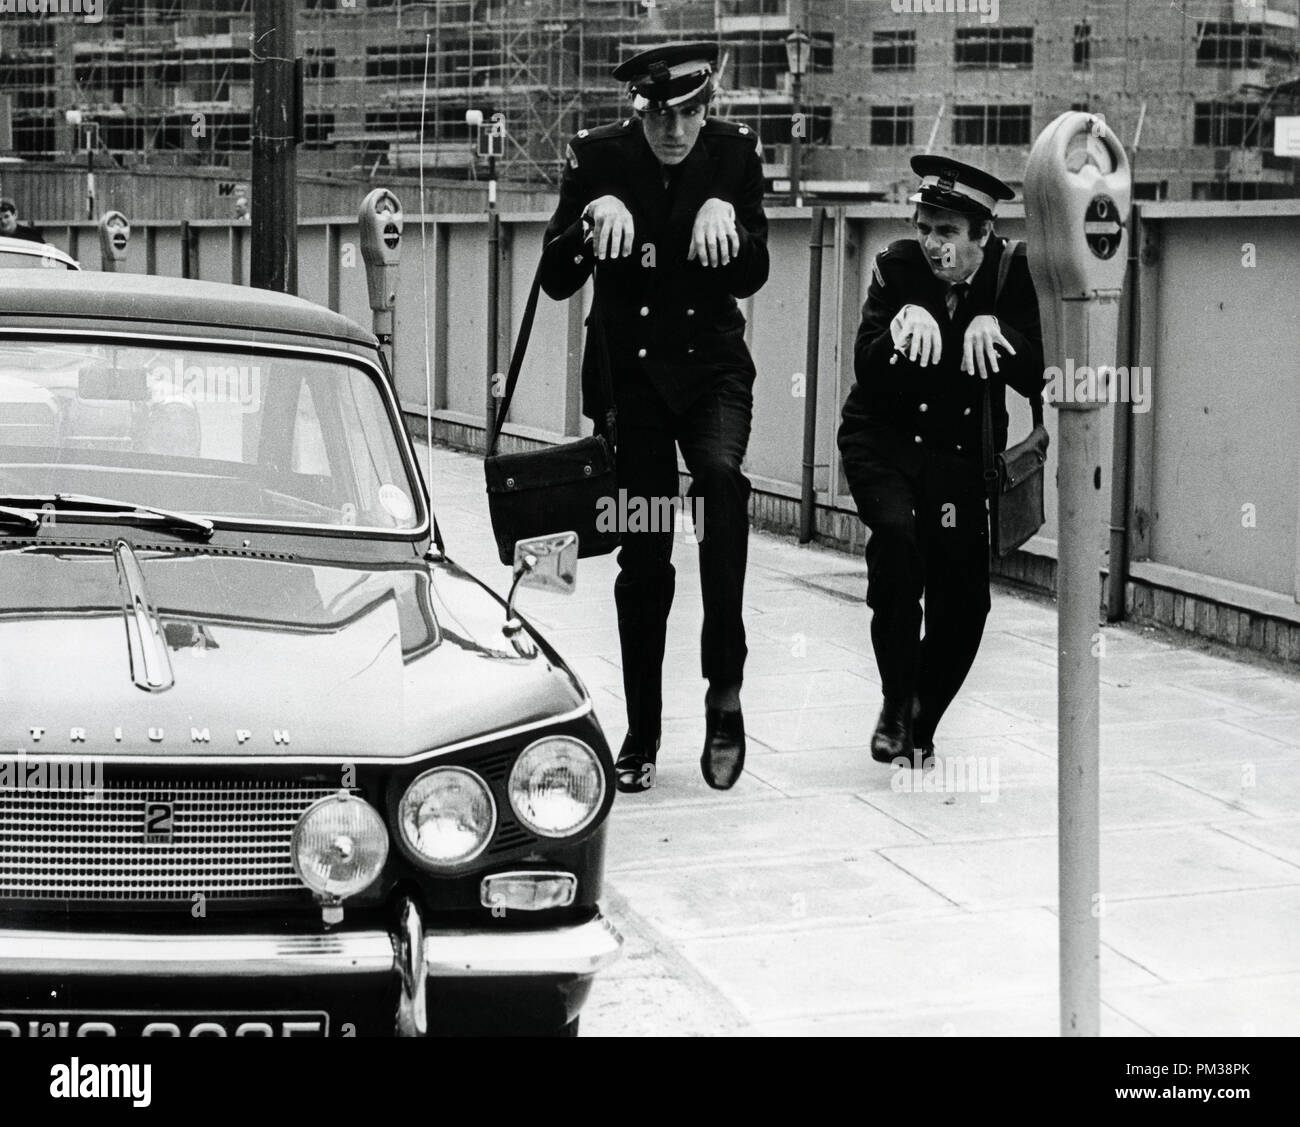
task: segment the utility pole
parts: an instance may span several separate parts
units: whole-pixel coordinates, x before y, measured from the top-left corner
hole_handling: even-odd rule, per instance
[[[253,6],[252,68],[253,72],[251,254],[250,284],[255,287],[297,294],[297,145],[301,137],[301,69],[296,58],[296,0],[259,0]]]

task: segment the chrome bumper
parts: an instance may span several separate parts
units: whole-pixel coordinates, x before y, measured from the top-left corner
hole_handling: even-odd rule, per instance
[[[581,925],[528,932],[464,930],[422,935],[414,920],[408,939],[379,930],[313,935],[162,936],[135,934],[83,934],[38,930],[0,929],[0,976],[53,976],[71,978],[104,975],[148,977],[289,977],[402,973],[397,948],[416,942],[426,977],[443,978],[518,976],[586,976],[594,974],[617,958],[623,940],[609,922],[600,915]],[[406,955],[407,971],[419,962]]]

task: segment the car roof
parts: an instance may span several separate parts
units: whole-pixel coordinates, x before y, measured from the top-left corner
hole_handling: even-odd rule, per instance
[[[133,322],[139,325],[213,327],[258,333],[295,334],[334,338],[373,347],[378,343],[374,335],[342,315],[301,298],[259,288],[150,275],[88,271],[5,271],[0,267],[0,323],[13,316],[27,323],[44,318],[59,322],[61,328],[74,328],[76,318]]]
[[[79,263],[64,251],[49,244],[36,242],[31,240],[0,236],[0,254],[20,254],[33,257],[52,258],[76,270],[80,270]]]

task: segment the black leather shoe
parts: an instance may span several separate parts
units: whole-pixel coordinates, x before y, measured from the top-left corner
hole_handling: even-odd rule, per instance
[[[711,788],[723,790],[730,789],[739,778],[743,770],[745,755],[745,740],[743,714],[739,709],[726,711],[706,707],[706,737],[701,762],[702,775]]]
[[[619,792],[634,793],[649,790],[654,786],[656,771],[655,765],[660,743],[658,737],[651,744],[629,733],[625,739],[615,764],[616,788]]]
[[[889,763],[900,757],[911,759],[913,750],[912,733],[913,699],[893,700],[886,698],[871,740],[871,755],[876,762]]]

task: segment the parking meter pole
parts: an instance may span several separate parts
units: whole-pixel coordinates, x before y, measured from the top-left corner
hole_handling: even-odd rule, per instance
[[[1109,401],[1107,380],[1099,377],[1099,369],[1115,370],[1119,304],[1126,263],[1126,226],[1131,200],[1131,174],[1124,150],[1101,117],[1075,111],[1056,118],[1036,140],[1025,171],[1025,200],[1030,266],[1039,301],[1050,404],[1058,409],[1058,827],[1061,1030],[1062,1036],[1097,1036],[1100,1012],[1100,923],[1103,907],[1099,855],[1099,683],[1100,551],[1103,523],[1101,454],[1102,404]]]
[[[499,319],[500,217],[496,204],[496,180],[495,157],[489,157],[488,209],[487,216],[488,232],[487,315],[486,321],[488,378],[486,392],[484,443],[486,448],[496,411],[498,386],[496,375],[499,370]]]
[[[1099,652],[1096,642],[1100,595],[1098,535],[1103,525],[1101,485],[1102,414],[1097,403],[1057,404],[1059,447],[1058,490],[1058,769],[1061,1031],[1064,1036],[1098,1036],[1100,1011],[1100,911],[1102,906],[1099,847]],[[1062,329],[1065,340],[1079,342],[1079,356],[1092,357],[1091,343],[1109,340],[1113,351],[1117,319],[1118,303],[1063,301]]]

